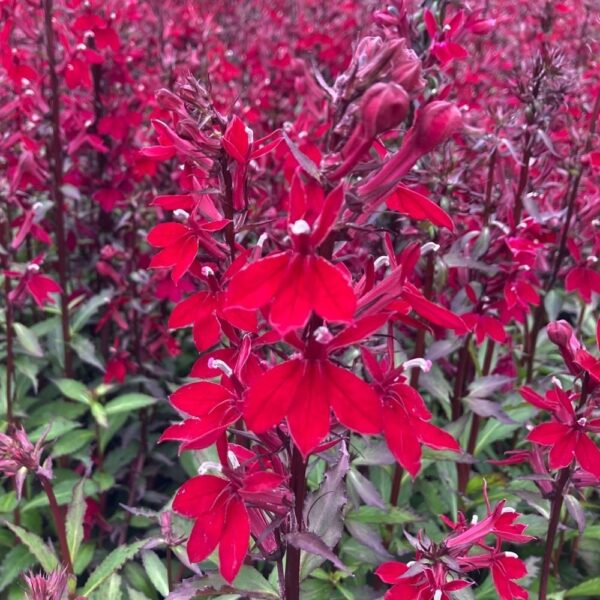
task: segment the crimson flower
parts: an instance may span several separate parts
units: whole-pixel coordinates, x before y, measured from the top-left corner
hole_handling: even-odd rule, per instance
[[[200,475],[185,482],[176,494],[173,503],[173,511],[195,520],[187,545],[188,558],[192,562],[199,562],[205,559],[219,546],[219,570],[224,579],[230,583],[234,580],[242,565],[247,552],[251,532],[258,537],[263,531],[254,531],[252,526],[259,521],[251,519],[250,511],[262,509],[279,512],[287,512],[285,504],[286,491],[283,485],[285,477],[272,471],[264,470],[252,452],[242,447],[231,445],[220,465],[214,465],[222,475]]]
[[[573,400],[578,398],[578,394],[569,394],[557,385],[547,393],[545,398],[525,386],[520,392],[526,401],[535,406],[552,413],[552,421],[536,426],[526,438],[533,443],[551,447],[549,454],[549,464],[551,469],[559,469],[567,467],[576,459],[582,469],[600,478],[600,450],[590,438],[589,434],[600,433],[600,419],[590,419],[583,415],[578,415],[573,406]]]
[[[229,307],[255,310],[267,305],[271,306],[269,316],[270,324],[283,334],[306,324],[313,310],[326,321],[347,323],[351,321],[356,308],[356,299],[348,273],[317,254],[318,247],[326,238],[333,227],[342,205],[344,195],[342,185],[336,187],[325,199],[319,215],[311,225],[308,220],[306,195],[297,175],[291,193],[291,206],[288,223],[293,249],[268,256],[248,265],[233,277],[228,289],[227,303]]]
[[[253,381],[246,395],[244,410],[244,418],[249,429],[257,433],[265,432],[276,425],[285,417],[292,437],[297,447],[305,457],[316,449],[330,431],[330,409],[332,409],[340,423],[353,430],[365,434],[375,434],[381,432],[381,410],[378,396],[371,387],[349,370],[335,364],[328,358],[331,352],[360,341],[381,327],[386,319],[385,315],[360,319],[355,325],[344,330],[333,338],[324,327],[315,331],[315,336],[304,345],[296,337],[295,345],[302,349],[302,356],[284,362],[272,368]]]
[[[364,364],[374,381],[373,386],[380,398],[383,418],[383,431],[388,447],[398,462],[415,478],[421,468],[422,444],[436,449],[460,452],[460,445],[450,434],[430,423],[432,416],[423,399],[417,391],[406,383],[403,375],[404,365],[384,372],[370,351],[362,350]]]
[[[177,209],[185,219],[186,223],[171,222],[158,224],[148,233],[147,240],[150,245],[162,249],[151,259],[150,268],[172,268],[171,278],[176,283],[189,271],[193,264],[199,249],[202,248],[217,259],[221,259],[226,256],[219,243],[212,238],[210,234],[223,230],[231,221],[227,219],[223,219],[208,196],[204,196],[194,203],[192,212],[189,216],[183,209]],[[177,196],[178,199],[186,196]]]
[[[471,582],[459,579],[448,579],[447,571],[442,564],[417,570],[416,574],[410,575],[411,565],[405,563],[393,561],[381,564],[375,572],[382,581],[394,585],[384,596],[385,600],[405,600],[414,598],[420,600],[452,600],[451,593],[470,586]]]

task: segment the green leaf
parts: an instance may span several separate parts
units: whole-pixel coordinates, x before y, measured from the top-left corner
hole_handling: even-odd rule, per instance
[[[35,558],[24,545],[16,545],[5,556],[0,571],[0,592],[4,590],[8,586],[22,573],[36,562]]]
[[[90,405],[93,399],[91,394],[87,388],[80,382],[72,379],[63,378],[54,380],[55,385],[57,386],[63,395],[73,400]]]
[[[90,576],[79,595],[87,596],[96,589],[107,579],[114,573],[124,566],[126,562],[134,557],[137,553],[147,542],[145,539],[132,544],[120,547],[114,550],[107,556]]]
[[[82,448],[87,443],[94,439],[94,432],[87,430],[75,430],[64,435],[57,441],[52,450],[52,456],[56,457],[73,454]]]
[[[40,439],[45,433],[46,435],[45,441],[49,442],[60,437],[69,432],[80,427],[80,423],[66,419],[59,416],[51,420],[50,424],[45,424],[30,432],[29,438],[34,443]]]
[[[43,358],[44,353],[37,336],[32,330],[19,323],[14,323],[13,326],[18,340],[25,352],[30,355],[37,358]]]
[[[14,533],[36,558],[44,570],[48,573],[52,571],[58,567],[59,562],[53,550],[44,543],[42,539],[37,535],[27,531],[21,527],[7,521],[1,522]]]
[[[156,399],[148,395],[140,393],[128,393],[130,394],[121,395],[106,403],[105,408],[104,406],[107,415],[113,415],[133,411],[150,406],[156,403]]]
[[[593,596],[595,597],[600,596],[600,577],[595,577],[597,578],[590,579],[568,590],[565,596],[568,597],[589,596]]]
[[[115,573],[114,572],[106,582],[91,596],[92,600],[121,600],[123,596],[121,588],[122,580],[121,576]]]
[[[391,507],[387,510],[383,510],[372,506],[362,506],[358,509],[347,513],[347,519],[356,522],[372,524],[403,524],[416,521],[418,520],[417,516],[407,510],[396,507]]]
[[[91,405],[91,412],[94,418],[99,425],[104,428],[108,427],[108,421],[106,412],[105,407],[98,402],[94,401]]]
[[[110,292],[101,292],[100,294],[91,298],[82,305],[76,311],[72,321],[72,331],[77,332],[85,326],[89,320],[98,310],[102,306],[110,301]]]
[[[83,524],[86,506],[83,493],[85,481],[83,478],[75,487],[73,491],[73,498],[69,504],[66,517],[66,534],[68,547],[72,561],[77,554],[82,541],[84,533]]]
[[[82,361],[95,367],[101,371],[104,371],[104,367],[97,355],[95,347],[91,340],[82,336],[75,336],[71,341],[71,346]]]
[[[169,595],[169,590],[167,569],[155,552],[151,551],[144,551],[142,554],[142,562],[147,575],[158,592],[164,596]]]
[[[75,575],[81,575],[90,563],[93,557],[95,550],[95,543],[90,541],[91,542],[86,542],[81,545],[77,554],[73,559],[73,567]]]

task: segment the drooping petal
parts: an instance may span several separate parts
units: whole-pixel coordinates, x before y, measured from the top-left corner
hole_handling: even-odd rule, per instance
[[[205,318],[194,323],[193,330],[193,339],[197,349],[200,352],[207,350],[219,342],[221,334],[221,324],[215,315],[211,314]]]
[[[311,299],[315,292],[308,269],[312,257],[304,257],[296,254],[292,259],[286,272],[285,282],[278,291],[274,299],[269,316],[270,323],[282,334],[304,326],[308,321],[311,313],[312,303]]]
[[[220,504],[207,513],[197,518],[189,537],[187,544],[187,548],[188,558],[192,563],[204,560],[213,552],[220,540],[223,531],[225,515],[225,508],[224,504]]]
[[[583,433],[581,433],[575,447],[575,455],[580,466],[586,471],[600,478],[600,450],[588,436]]]
[[[279,423],[287,414],[303,374],[303,360],[290,360],[274,367],[254,380],[246,395],[244,410],[244,418],[249,429],[256,433],[264,432]]]
[[[199,245],[198,238],[195,236],[190,236],[177,245],[179,254],[179,258],[171,273],[171,278],[176,284],[181,278],[188,271],[195,259],[197,254]]]
[[[313,308],[317,314],[327,321],[334,322],[350,322],[356,310],[357,301],[350,281],[343,275],[341,271],[322,257],[312,257],[309,283]]]
[[[420,445],[414,431],[409,427],[404,411],[396,407],[395,403],[385,403],[383,411],[383,429],[386,442],[390,450],[398,462],[415,478],[421,467],[421,457],[422,453]]]
[[[404,289],[402,293],[404,299],[408,301],[416,312],[423,318],[437,325],[455,330],[457,334],[466,333],[468,329],[462,319],[457,315],[445,308],[428,300],[419,293]]]
[[[566,467],[573,461],[576,443],[577,441],[577,433],[570,429],[567,434],[557,440],[549,453],[549,466],[553,469],[560,469]]]
[[[228,505],[225,520],[225,524],[220,541],[219,550],[220,573],[229,584],[235,579],[242,565],[247,553],[250,534],[250,526],[248,513],[244,504],[239,498],[232,498]]]
[[[212,512],[221,500],[223,492],[228,485],[228,481],[222,478],[212,475],[200,475],[192,478],[185,482],[179,489],[174,498],[172,507],[175,512],[187,517],[196,517],[208,512]]]
[[[441,208],[427,197],[400,184],[386,200],[387,205],[390,210],[394,210],[407,215],[417,220],[428,220],[433,224],[454,231],[454,226],[452,221],[448,214]]]
[[[287,422],[294,442],[304,457],[308,456],[315,449],[328,433],[330,428],[330,399],[328,393],[326,376],[323,371],[321,361],[313,360],[302,361],[304,365],[303,373],[297,385],[293,399],[287,415]]]
[[[329,361],[323,361],[324,377],[324,386],[334,412],[340,423],[355,431],[366,434],[375,434],[380,433],[382,428],[381,405],[379,398],[374,389],[350,371],[335,365]]]

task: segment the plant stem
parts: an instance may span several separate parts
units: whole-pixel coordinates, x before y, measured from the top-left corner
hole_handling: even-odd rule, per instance
[[[295,528],[298,532],[302,531],[303,525],[303,511],[306,492],[306,481],[305,476],[306,468],[306,464],[299,450],[294,446],[292,450],[291,465],[291,486],[295,499],[294,509],[295,521]],[[300,549],[288,544],[286,552],[285,579],[285,596],[286,600],[300,600]]]
[[[56,238],[58,257],[58,267],[59,281],[61,288],[61,323],[63,343],[65,377],[72,377],[72,367],[67,286],[68,282],[67,263],[67,250],[65,240],[65,225],[64,221],[65,211],[64,198],[62,190],[63,176],[63,156],[60,123],[60,99],[59,82],[56,65],[55,40],[52,22],[53,18],[53,0],[44,0],[44,15],[46,46],[50,76],[51,114],[52,136],[49,154],[51,158],[52,168],[52,196],[55,210]]]
[[[11,284],[10,278],[5,273],[4,278],[5,314],[6,338],[6,409],[7,429],[10,434],[13,428],[13,399],[12,386],[14,375],[14,357],[13,304],[10,300]],[[7,252],[10,250],[10,223],[11,217],[10,204],[8,198],[6,200],[5,226],[1,232],[1,237],[2,245],[6,248]],[[5,271],[10,270],[10,254],[6,253],[4,257],[3,264]]]
[[[540,579],[539,596],[539,600],[547,600],[547,594],[548,582],[553,553],[553,548],[562,508],[564,491],[570,477],[572,468],[568,467],[561,470],[554,492],[551,508],[551,513],[548,527]]]
[[[51,484],[47,477],[38,474],[38,477],[48,499],[59,541],[61,560],[69,575],[73,575],[73,569],[66,534],[66,530],[64,516],[62,509],[58,504]]]

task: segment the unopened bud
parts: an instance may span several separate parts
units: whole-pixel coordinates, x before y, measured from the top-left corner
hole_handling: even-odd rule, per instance
[[[409,103],[409,97],[403,87],[395,83],[377,83],[369,88],[362,98],[361,109],[364,130],[367,137],[374,137],[396,126],[404,120],[408,111]]]
[[[462,124],[462,117],[459,110],[454,104],[443,101],[434,101],[427,105],[420,111],[414,129],[416,145],[424,152],[430,152],[437,146],[450,138],[453,134],[459,130]]]

